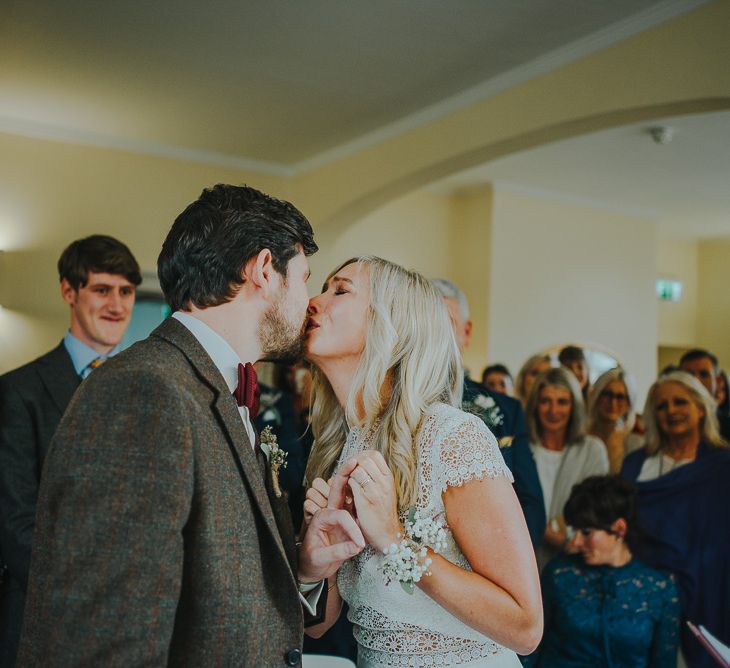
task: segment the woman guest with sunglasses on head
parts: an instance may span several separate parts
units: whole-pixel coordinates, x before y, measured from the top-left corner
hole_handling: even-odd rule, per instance
[[[635,384],[632,376],[619,367],[609,370],[600,376],[591,389],[588,400],[588,433],[601,439],[606,447],[611,473],[618,473],[626,454],[641,447],[643,443],[642,437],[632,432],[636,418],[636,395]]]
[[[565,507],[564,517],[576,530],[574,545],[580,552],[574,555],[561,555],[550,562],[543,571],[542,581],[545,633],[538,650],[523,662],[532,668],[662,668],[675,666],[677,661],[679,603],[677,590],[671,578],[649,567],[634,557],[627,541],[636,531],[636,491],[634,486],[616,476],[592,476],[574,487]]]

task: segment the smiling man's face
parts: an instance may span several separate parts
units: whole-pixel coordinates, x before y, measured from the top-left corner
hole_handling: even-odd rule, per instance
[[[123,337],[129,324],[135,300],[135,285],[121,275],[104,273],[89,272],[87,284],[74,289],[65,278],[61,283],[62,298],[71,306],[71,332],[75,337],[101,354],[106,354],[119,344]]]

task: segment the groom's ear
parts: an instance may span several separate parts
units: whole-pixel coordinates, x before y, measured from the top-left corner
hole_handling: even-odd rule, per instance
[[[272,288],[272,274],[275,270],[272,263],[273,259],[270,249],[262,249],[259,253],[248,261],[244,267],[243,274],[244,281],[252,286],[267,291]]]

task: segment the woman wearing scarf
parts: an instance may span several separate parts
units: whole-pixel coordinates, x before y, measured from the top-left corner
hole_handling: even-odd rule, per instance
[[[649,390],[644,415],[647,433],[645,447],[627,456],[620,474],[626,479],[637,482],[639,493],[639,522],[646,535],[634,552],[649,565],[677,576],[683,620],[703,625],[714,635],[726,644],[730,642],[730,450],[719,434],[713,399],[699,381],[684,372],[672,372],[660,378]],[[689,668],[713,668],[714,661],[683,623],[681,648]]]

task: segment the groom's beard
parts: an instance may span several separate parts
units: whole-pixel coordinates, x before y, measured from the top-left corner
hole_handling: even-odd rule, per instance
[[[304,349],[304,327],[306,320],[298,323],[293,323],[287,319],[282,307],[284,300],[279,300],[264,313],[259,330],[259,339],[261,344],[263,360],[290,363],[296,362],[302,357]]]

